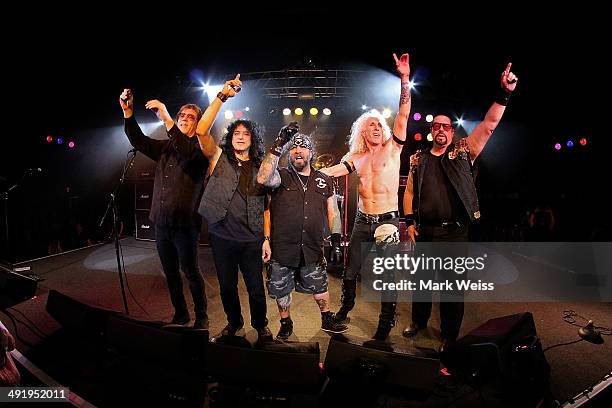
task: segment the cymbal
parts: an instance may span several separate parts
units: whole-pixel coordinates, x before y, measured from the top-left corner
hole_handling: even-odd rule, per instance
[[[323,154],[318,156],[315,160],[312,166],[318,169],[324,168],[332,166],[335,161],[335,157],[331,154],[327,153],[328,154]]]

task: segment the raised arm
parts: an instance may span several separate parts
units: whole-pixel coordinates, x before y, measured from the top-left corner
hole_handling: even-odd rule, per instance
[[[489,109],[483,121],[479,123],[467,138],[467,142],[470,150],[470,157],[473,162],[482,151],[491,136],[498,125],[504,113],[511,94],[517,86],[518,77],[510,71],[512,63],[509,63],[501,75],[501,93]]]
[[[124,89],[120,96],[119,100],[125,121],[124,128],[126,134],[132,146],[156,162],[160,159],[163,148],[166,142],[161,140],[155,140],[148,137],[144,134],[135,119],[133,112],[133,95],[130,89]]]
[[[216,142],[210,133],[213,124],[223,103],[229,98],[234,96],[240,91],[241,87],[240,74],[238,74],[235,79],[226,82],[222,90],[206,109],[197,125],[196,132],[200,146],[204,155],[210,160],[213,160],[215,156],[219,154],[220,150]]]
[[[284,147],[289,141],[293,135],[299,131],[299,126],[296,122],[292,122],[285,126],[281,129],[275,141],[266,155],[259,169],[257,177],[257,182],[268,187],[277,188],[281,183],[280,175],[277,168],[280,157],[282,154]]]
[[[399,105],[399,109],[395,119],[393,130],[394,137],[394,145],[401,150],[406,140],[407,128],[411,107],[411,98],[409,80],[410,73],[409,58],[409,54],[404,54],[398,59],[395,53],[393,55],[396,65],[397,72],[399,73],[401,81],[401,88]]]

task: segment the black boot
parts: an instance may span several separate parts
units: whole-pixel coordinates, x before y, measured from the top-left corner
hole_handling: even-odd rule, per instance
[[[293,331],[293,323],[291,318],[289,317],[285,317],[287,318],[281,318],[280,323],[281,325],[278,333],[276,337],[277,340],[286,341],[287,341],[290,336],[292,335]]]
[[[335,313],[334,318],[335,322],[343,324],[347,324],[350,322],[350,318],[348,317],[348,313],[354,308],[356,295],[356,280],[343,279],[342,286],[341,307],[337,313]]]
[[[348,326],[337,321],[336,322],[335,315],[330,311],[321,313],[322,321],[321,329],[327,332],[336,334],[345,332],[348,330]]]
[[[381,312],[379,316],[379,322],[376,333],[374,334],[373,339],[383,341],[387,339],[391,330],[395,325],[395,312],[397,303],[393,302],[381,302]]]

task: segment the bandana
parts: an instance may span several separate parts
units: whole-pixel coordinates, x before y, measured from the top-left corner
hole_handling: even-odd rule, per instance
[[[291,138],[291,143],[289,148],[290,150],[296,147],[301,147],[309,149],[311,151],[313,151],[312,141],[310,140],[309,136],[302,134],[297,133],[299,134],[294,135],[292,139]]]

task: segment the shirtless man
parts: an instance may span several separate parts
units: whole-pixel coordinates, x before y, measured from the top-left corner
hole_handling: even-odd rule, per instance
[[[408,54],[403,54],[399,59],[393,54],[397,70],[401,79],[401,90],[399,107],[392,133],[381,113],[376,110],[369,111],[360,116],[352,125],[348,152],[340,164],[321,170],[329,176],[339,177],[356,171],[359,178],[359,197],[358,210],[350,241],[348,266],[344,273],[342,285],[342,306],[335,316],[338,322],[348,322],[348,313],[354,308],[356,293],[356,279],[367,252],[362,252],[362,244],[375,242],[386,245],[385,256],[393,256],[397,252],[399,241],[399,222],[398,197],[400,162],[400,154],[406,139],[408,121],[411,105],[409,78],[410,71]],[[395,322],[396,297],[391,301],[382,301],[378,327],[373,339],[386,340]]]

